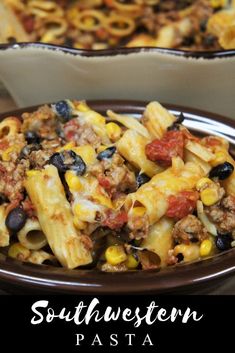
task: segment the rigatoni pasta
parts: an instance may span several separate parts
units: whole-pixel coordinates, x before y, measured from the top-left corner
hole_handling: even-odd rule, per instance
[[[25,188],[36,210],[36,213],[43,231],[54,254],[62,265],[69,268],[74,268],[83,265],[89,264],[92,260],[90,252],[83,241],[83,237],[75,228],[73,224],[72,214],[70,206],[65,196],[63,187],[60,180],[56,166],[46,166],[44,170],[40,171],[29,171],[25,181]]]
[[[104,114],[95,111],[84,101],[63,100],[56,103],[40,107],[31,113],[25,112],[20,119],[11,116],[0,122],[0,245],[11,257],[36,264],[49,263],[54,266],[62,266],[68,269],[93,268],[112,272],[139,269],[155,269],[202,259],[232,248],[235,236],[235,215],[234,158],[229,154],[229,142],[217,136],[196,137],[183,125],[184,113],[175,116],[157,102],[150,102],[146,107],[141,119],[108,111]]]

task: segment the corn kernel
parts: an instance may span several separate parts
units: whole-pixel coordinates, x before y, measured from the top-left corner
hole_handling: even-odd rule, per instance
[[[200,256],[203,257],[207,256],[211,253],[212,247],[213,245],[211,240],[210,239],[206,239],[204,240],[203,240],[200,246]]]
[[[199,180],[198,181],[196,185],[196,189],[199,191],[211,184],[214,182],[210,179],[205,177],[206,178],[202,178]]]
[[[226,150],[225,151],[221,150],[222,151],[219,151],[215,153],[215,157],[214,159],[210,161],[211,166],[213,167],[223,163],[227,160],[228,154]]]
[[[78,176],[76,176],[73,172],[69,171],[68,170],[65,174],[65,179],[68,185],[70,190],[73,191],[80,191],[82,189],[82,185],[80,181]]]
[[[72,150],[82,158],[87,165],[92,164],[96,161],[96,153],[94,149],[91,145],[83,145],[81,146],[80,146],[72,148]]]
[[[73,223],[76,228],[76,229],[81,230],[86,228],[86,223],[80,220],[76,217],[74,217],[73,222]]]
[[[39,172],[38,170],[27,170],[26,173],[27,177],[37,176]]]
[[[15,152],[19,149],[15,146],[11,146],[5,150],[2,154],[2,160],[7,162],[11,160],[10,154],[13,152]]]
[[[73,149],[74,146],[75,148],[75,142],[72,141],[70,142],[65,145],[61,147],[58,147],[56,150],[56,152],[60,152],[65,150],[69,150]]]
[[[130,254],[127,256],[126,265],[128,269],[133,269],[137,268],[137,267],[139,263],[135,257],[131,254]]]
[[[146,208],[144,207],[134,207],[131,212],[131,215],[135,217],[140,217],[144,215],[146,211]]]
[[[123,246],[117,245],[113,245],[115,246],[110,246],[106,249],[105,253],[105,257],[107,261],[109,264],[114,266],[119,264],[127,260],[127,255],[124,250]]]
[[[18,243],[15,243],[11,245],[8,251],[8,256],[15,258],[22,261],[28,260],[27,259],[30,255],[30,250],[24,247],[22,244]]]
[[[214,205],[217,201],[218,203],[219,197],[217,189],[210,188],[206,188],[200,192],[200,196],[201,200],[204,205],[209,206]]]
[[[86,222],[94,222],[96,214],[96,210],[95,209],[91,209],[85,205],[81,204],[76,204],[73,209],[75,216],[76,216],[80,219],[79,220]]]
[[[111,122],[107,124],[106,125],[106,129],[109,139],[113,142],[117,141],[120,138],[122,130],[121,130],[120,126],[115,123]]]

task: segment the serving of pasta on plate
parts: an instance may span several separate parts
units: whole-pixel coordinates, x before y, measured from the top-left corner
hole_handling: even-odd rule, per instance
[[[120,47],[159,47],[198,51],[209,51],[235,48],[235,0],[181,0],[177,1],[167,0],[133,0],[129,1],[115,0],[88,0],[70,1],[64,0],[56,1],[34,0],[4,0],[0,7],[0,15],[5,18],[4,10],[12,13],[8,16],[9,24],[2,40],[0,35],[1,41],[8,42],[16,41],[25,42],[40,42],[49,43],[82,49],[92,49],[96,50]],[[22,27],[19,32],[19,23]]]
[[[229,141],[217,136],[197,137],[184,126],[184,114],[174,115],[156,101],[148,103],[140,120],[131,115],[118,114],[111,110],[103,115],[89,107],[85,101],[63,100],[53,104],[41,106],[36,111],[23,113],[21,117],[9,116],[0,122],[0,245],[2,252],[15,259],[36,264],[49,263],[53,266],[62,266],[69,269],[84,268],[113,272],[156,269],[205,259],[235,246],[235,162],[229,151]]]

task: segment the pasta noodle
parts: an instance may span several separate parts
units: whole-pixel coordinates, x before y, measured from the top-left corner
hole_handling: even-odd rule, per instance
[[[146,127],[150,134],[152,138],[161,138],[168,127],[173,124],[173,123],[176,119],[175,117],[162,106],[157,102],[152,102],[147,105],[142,120],[144,126]]]
[[[67,99],[49,105],[45,105],[30,113],[23,113],[21,119],[10,116],[0,122],[0,246],[11,258],[40,265],[62,266],[70,270],[78,268],[95,269],[111,272],[156,269],[163,267],[200,260],[232,248],[235,236],[235,162],[230,152],[228,140],[215,136],[196,137],[183,125],[184,114],[174,115],[157,102],[149,102],[139,120],[132,115],[118,114],[110,110],[103,115],[93,109],[84,101],[71,101]]]
[[[0,247],[4,247],[9,245],[10,236],[6,226],[5,223],[6,215],[6,211],[4,205],[1,205],[0,208]]]
[[[140,187],[136,193],[129,194],[126,201],[126,207],[128,211],[132,208],[135,203],[141,204],[146,210],[148,217],[150,225],[151,225],[158,221],[166,213],[168,206],[167,196],[176,194],[184,190],[188,190],[194,188],[198,180],[203,177],[203,172],[199,166],[191,162],[186,163],[182,165],[178,170],[173,167],[168,169],[156,175],[147,183]]]
[[[137,167],[141,172],[146,174],[151,177],[162,170],[162,168],[156,164],[147,159],[145,153],[145,146],[150,141],[141,135],[135,130],[130,129],[125,132],[121,138],[117,143],[117,147],[120,154],[131,163]]]
[[[8,10],[14,11],[17,17],[10,16],[8,20],[12,28],[17,26],[20,31],[5,28],[1,41],[7,42],[12,40],[21,41],[38,41],[56,44],[60,44],[71,47],[95,50],[118,47],[152,46],[174,48],[186,50],[202,50],[207,51],[234,48],[234,37],[232,27],[234,19],[234,6],[233,2],[224,1],[194,0],[182,2],[167,0],[163,1],[153,0],[134,0],[126,2],[119,0],[76,0],[60,1],[26,0],[22,1],[10,0],[4,0]],[[60,36],[46,34],[43,30],[48,22],[63,23],[63,28],[66,28]],[[20,29],[20,23],[16,24],[16,20],[22,24]]]
[[[173,228],[174,224],[172,220],[163,217],[161,220],[156,223],[150,228],[148,238],[147,238],[143,241],[141,245],[142,247],[154,252],[158,254],[161,259],[161,266],[163,267],[167,265],[168,253],[170,249],[172,249],[173,244],[172,233]]]
[[[28,262],[35,263],[33,264],[38,264],[40,265],[45,263],[46,262],[52,264],[56,264],[56,258],[52,255],[42,250],[37,250],[39,251],[34,250],[32,251],[31,251],[30,255],[28,258]]]
[[[49,244],[60,263],[66,267],[71,268],[87,264],[91,262],[91,255],[88,249],[86,249],[81,237],[74,227],[72,217],[70,206],[65,197],[63,189],[57,170],[54,166],[49,166],[42,171],[35,172],[32,176],[28,176],[25,182],[25,187],[37,211],[38,218],[43,231],[47,238]],[[45,179],[47,183],[44,182]]]
[[[26,223],[23,228],[19,231],[18,235],[18,239],[21,244],[28,249],[33,250],[38,250],[42,248],[46,245],[47,245],[47,240],[44,234],[42,233],[40,225],[38,221],[36,220],[28,219]]]

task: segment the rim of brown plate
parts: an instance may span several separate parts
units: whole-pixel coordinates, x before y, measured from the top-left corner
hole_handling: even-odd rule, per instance
[[[43,265],[36,265],[22,262],[9,258],[0,253],[0,280],[10,285],[23,287],[26,289],[45,290],[58,293],[95,294],[110,294],[165,293],[182,289],[186,290],[197,285],[204,285],[215,280],[224,278],[235,273],[235,250],[232,249],[227,251],[206,259],[187,264],[183,264],[163,269],[159,271],[154,270],[146,271],[133,271],[118,273],[106,273],[96,270],[79,269],[77,270],[69,270]],[[111,109],[121,113],[133,113],[138,114],[142,113],[147,101],[141,101],[107,100],[97,101],[88,101],[92,108],[96,109],[101,112]],[[216,114],[186,107],[168,104],[162,104],[167,108],[177,113],[183,112],[188,118],[191,114],[196,117],[203,117],[209,119],[211,123],[215,122],[224,123],[227,127],[235,128],[235,121]],[[38,105],[33,107],[23,108],[0,114],[0,120],[10,115],[19,116],[25,111],[33,111]]]
[[[137,53],[157,53],[173,55],[181,57],[190,58],[195,58],[197,59],[202,58],[206,59],[227,58],[235,56],[235,49],[212,51],[197,51],[177,49],[166,48],[158,47],[133,47],[127,48],[123,47],[110,49],[102,49],[98,50],[88,49],[78,49],[64,46],[60,45],[50,44],[39,42],[21,42],[17,43],[0,43],[0,50],[4,51],[10,49],[16,50],[28,48],[41,49],[45,49],[53,51],[58,51],[71,54],[75,56],[90,57],[114,56],[119,55],[125,55]]]

